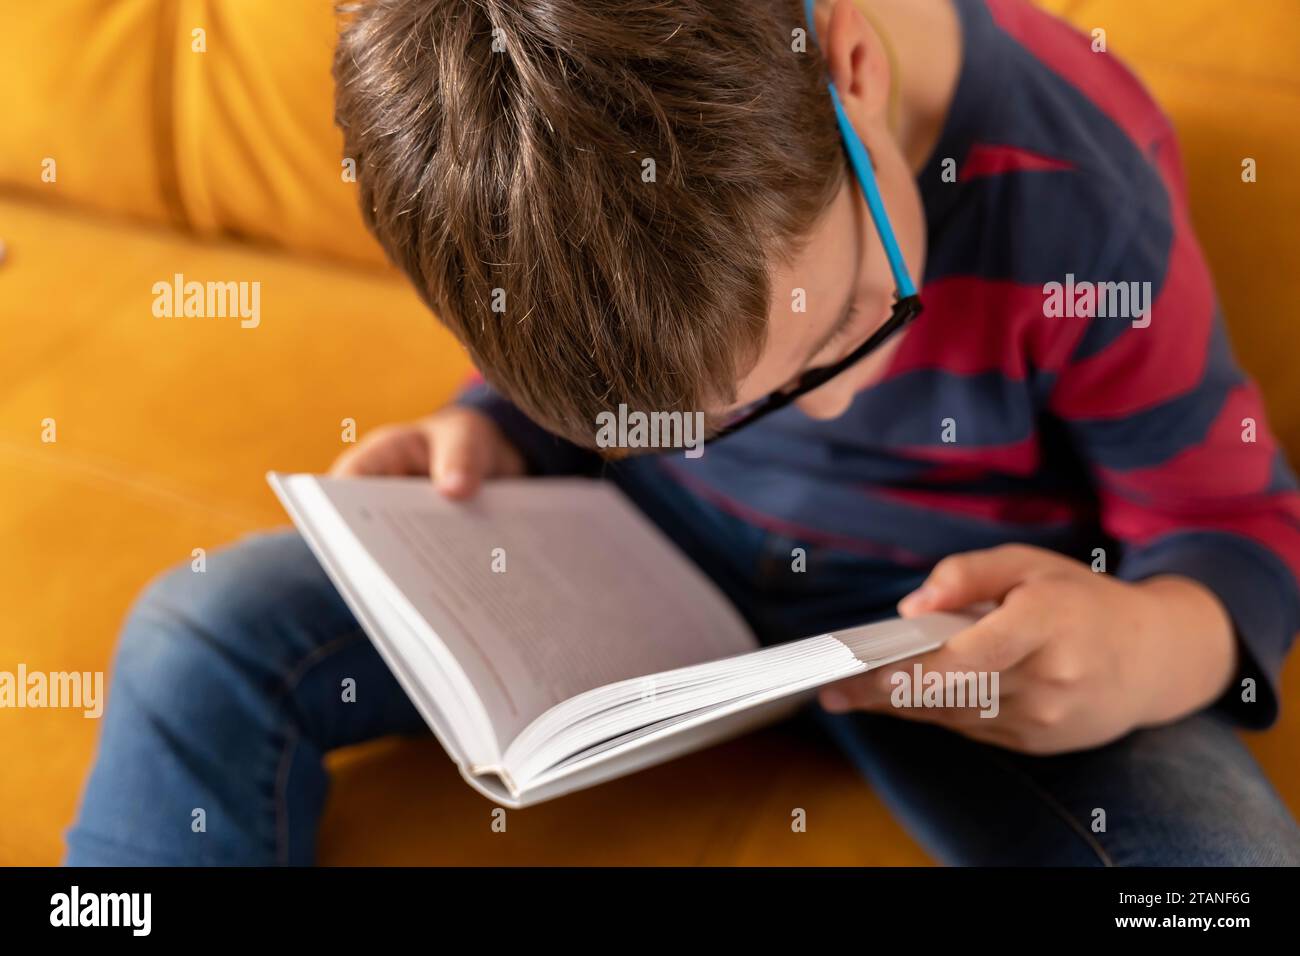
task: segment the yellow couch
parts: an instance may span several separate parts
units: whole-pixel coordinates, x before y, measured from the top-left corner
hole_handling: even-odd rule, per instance
[[[320,470],[338,453],[343,419],[364,428],[423,413],[448,399],[468,366],[463,354],[389,268],[361,226],[331,120],[330,56],[335,26],[329,0],[44,0],[8,17],[0,38],[0,331],[0,608],[0,670],[84,671],[106,669],[118,624],[140,585],[164,567],[284,518],[262,480],[266,469]],[[321,859],[333,863],[925,863],[925,859],[833,749],[778,728],[628,779],[513,815],[506,836],[489,832],[489,805],[464,786],[432,741],[385,741],[333,756],[336,780],[321,838]],[[1263,385],[1276,428],[1294,458],[1300,455],[1300,386],[1290,364],[1300,351],[1297,151],[1300,80],[1294,0],[1255,0],[1226,14],[1220,1],[1042,0],[1083,28],[1105,27],[1110,48],[1130,61],[1173,115],[1182,136],[1197,224],[1213,265],[1240,357]],[[95,744],[98,722],[59,710],[0,710],[0,864],[56,863]],[[160,319],[151,315],[152,285],[178,273],[191,280],[258,281],[262,287],[260,326],[243,329],[235,319]],[[1300,709],[1293,661],[1282,725],[1250,742],[1293,810],[1300,811]],[[787,824],[796,805],[818,823],[799,836]],[[1258,161],[1258,183],[1240,181],[1244,157]]]

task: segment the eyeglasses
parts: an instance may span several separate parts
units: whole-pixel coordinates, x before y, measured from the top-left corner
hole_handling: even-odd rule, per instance
[[[837,122],[849,161],[865,199],[870,215],[887,257],[896,288],[894,305],[889,319],[852,352],[831,365],[805,371],[791,387],[773,393],[746,406],[712,435],[710,441],[719,440],[789,405],[801,397],[823,385],[879,348],[920,314],[922,307],[882,201],[869,153],[848,118],[834,83],[829,81],[828,87]],[[814,0],[805,0],[805,11],[809,32],[815,43],[817,39],[813,16]]]

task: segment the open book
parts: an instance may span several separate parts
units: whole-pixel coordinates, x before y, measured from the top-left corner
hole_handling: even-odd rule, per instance
[[[471,785],[503,806],[521,807],[636,771],[792,713],[822,685],[937,647],[971,619],[945,614],[885,622],[768,647],[759,644],[729,600],[610,483],[576,478],[491,482],[470,502],[445,501],[424,478],[337,479],[272,473],[268,478],[291,517],[399,682]]]

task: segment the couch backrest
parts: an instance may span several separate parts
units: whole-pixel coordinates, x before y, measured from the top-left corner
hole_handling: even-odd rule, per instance
[[[179,226],[201,235],[246,237],[295,250],[373,266],[384,264],[383,254],[360,222],[354,185],[343,178],[342,138],[333,123],[331,64],[337,22],[328,0],[42,0],[9,17],[0,33],[0,114],[6,126],[0,144],[0,186],[31,190],[100,211]],[[42,162],[54,158],[57,182],[42,182]]]
[[[330,65],[336,22],[331,0],[41,0],[8,17],[0,36],[0,187],[41,193],[105,212],[184,227],[202,235],[243,237],[360,264],[380,266],[384,258],[361,224],[353,185],[342,177],[341,137],[333,125]],[[1300,241],[1293,224],[1300,215],[1300,138],[1295,117],[1300,115],[1300,27],[1295,0],[1252,0],[1234,9],[1217,0],[1140,3],[1124,0],[1038,0],[1086,31],[1105,29],[1108,49],[1130,62],[1173,118],[1180,134],[1195,222],[1212,265],[1239,356],[1266,390],[1276,430],[1295,458],[1300,457],[1300,379],[1291,368],[1299,353]],[[57,182],[42,182],[42,161],[56,160]],[[1257,183],[1242,182],[1242,162],[1256,161]]]

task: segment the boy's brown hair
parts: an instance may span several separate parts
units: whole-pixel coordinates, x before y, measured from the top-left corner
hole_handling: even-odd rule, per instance
[[[844,166],[819,54],[812,39],[797,53],[795,29],[806,29],[800,0],[370,0],[350,6],[335,58],[337,119],[357,168],[363,215],[391,259],[407,273],[427,303],[461,340],[486,378],[540,424],[586,447],[594,445],[596,415],[624,403],[634,411],[696,411],[733,401],[736,379],[762,348],[771,296],[769,266],[792,257],[842,182]]]

